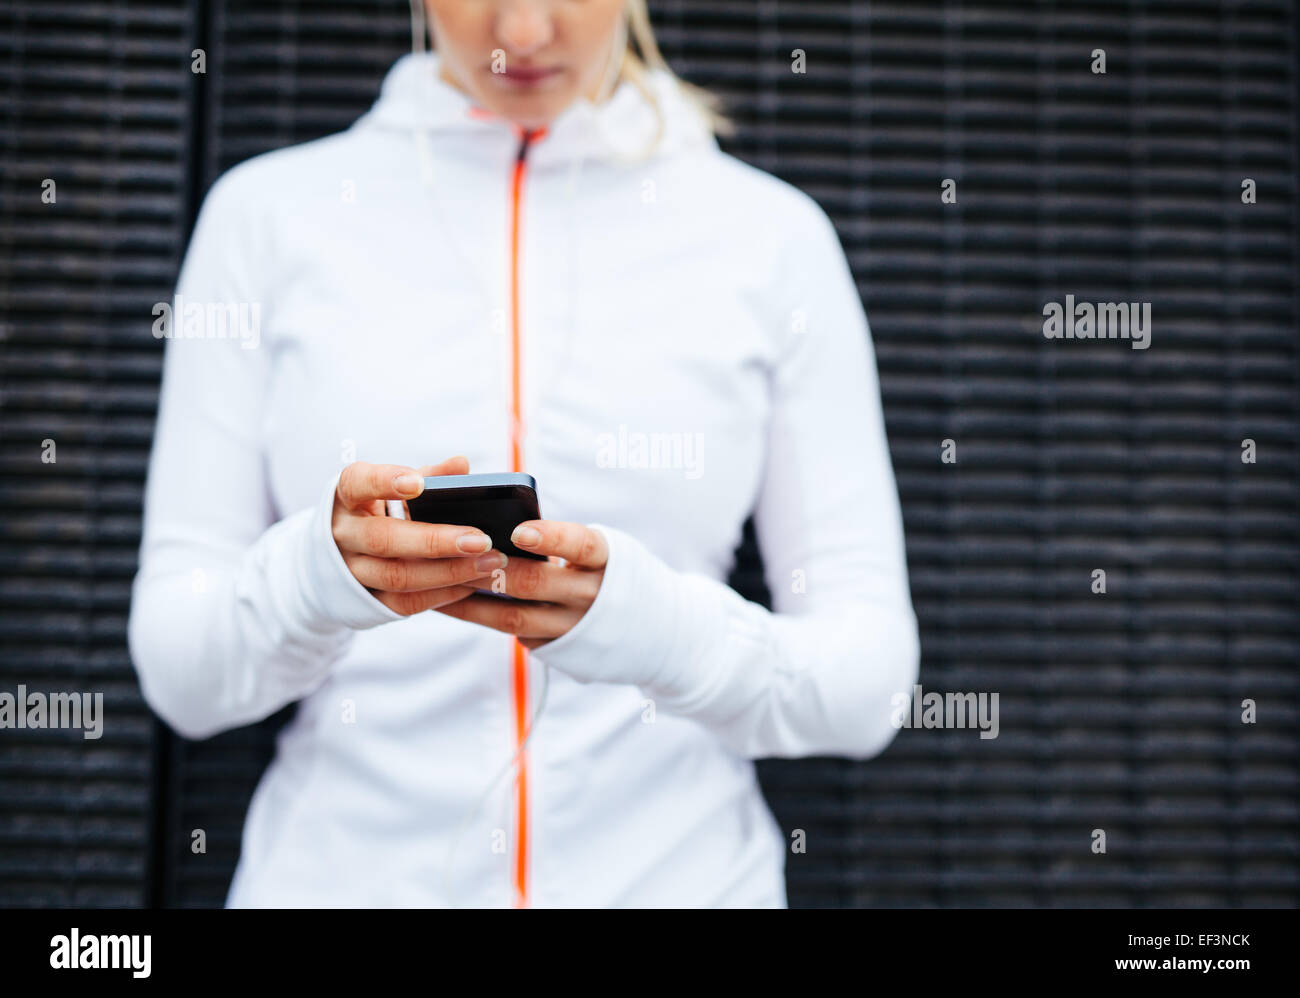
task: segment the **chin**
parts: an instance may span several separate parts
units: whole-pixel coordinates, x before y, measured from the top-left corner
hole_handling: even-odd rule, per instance
[[[495,80],[486,86],[483,96],[486,105],[497,113],[527,127],[533,128],[545,125],[559,116],[568,105],[572,103],[577,94],[550,88],[532,95],[502,88]]]
[[[563,109],[563,105],[553,101],[520,100],[505,102],[500,113],[526,129],[535,129],[549,125]]]

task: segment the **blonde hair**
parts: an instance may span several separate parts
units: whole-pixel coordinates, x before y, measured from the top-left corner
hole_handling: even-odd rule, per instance
[[[736,125],[724,112],[721,98],[710,91],[680,78],[669,66],[658,48],[648,10],[646,0],[625,0],[624,13],[628,24],[627,49],[623,65],[623,73],[651,104],[659,120],[659,132],[656,139],[663,134],[664,118],[656,96],[646,82],[647,70],[660,70],[667,73],[689,102],[700,114],[712,134],[726,136],[735,135]]]
[[[669,66],[659,50],[648,11],[647,0],[624,0],[624,15],[626,27],[626,46],[621,65],[615,79],[626,78],[645,98],[654,110],[659,126],[649,148],[653,149],[662,137],[665,126],[665,119],[657,95],[648,82],[649,71],[656,70],[666,73],[693,108],[698,112],[709,131],[716,136],[735,135],[736,125],[724,112],[721,98],[708,90],[683,80]],[[423,0],[410,0],[413,51],[423,51],[426,43],[426,20]]]

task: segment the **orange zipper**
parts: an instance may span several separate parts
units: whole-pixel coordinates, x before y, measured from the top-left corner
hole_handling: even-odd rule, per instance
[[[523,182],[527,163],[527,151],[530,143],[546,134],[546,127],[527,131],[516,128],[520,143],[512,174],[510,196],[510,259],[509,278],[511,302],[510,323],[511,357],[511,402],[510,443],[511,471],[522,472],[522,442],[524,434],[522,407],[520,333],[520,224]],[[518,760],[515,802],[516,832],[514,839],[513,873],[514,907],[526,909],[529,905],[530,843],[529,789],[529,765],[527,752],[521,750],[529,725],[528,706],[529,702],[528,651],[516,638],[513,642],[512,667],[512,683],[515,729],[515,743]]]

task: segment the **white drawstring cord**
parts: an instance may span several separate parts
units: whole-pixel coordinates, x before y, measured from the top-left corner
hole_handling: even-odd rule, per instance
[[[431,142],[428,130],[424,128],[416,128],[415,141],[423,185],[430,189],[433,185],[433,168]]]

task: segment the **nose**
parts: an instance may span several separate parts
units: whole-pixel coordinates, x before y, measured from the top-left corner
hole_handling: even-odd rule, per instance
[[[507,58],[512,55],[526,57],[545,47],[553,38],[553,29],[548,0],[507,0],[497,17],[496,32],[497,39],[507,54]]]

